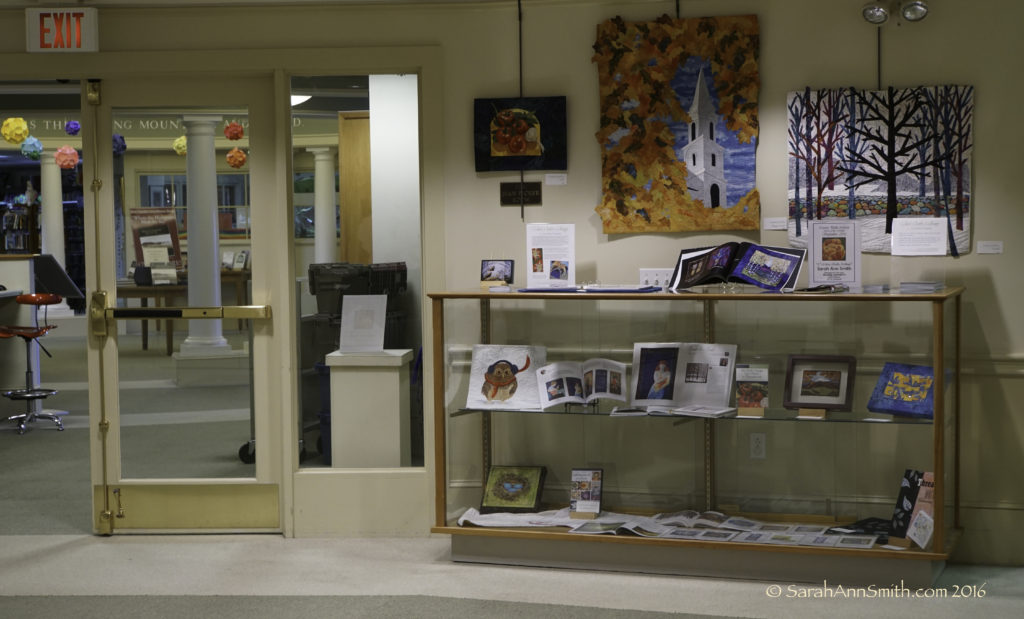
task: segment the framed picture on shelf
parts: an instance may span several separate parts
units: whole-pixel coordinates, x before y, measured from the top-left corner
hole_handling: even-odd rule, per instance
[[[507,285],[512,285],[514,276],[514,261],[510,259],[504,259],[498,260],[489,259],[481,261],[481,271],[480,280],[483,282],[502,282]]]
[[[837,411],[848,411],[852,409],[853,386],[857,359],[851,356],[833,355],[790,355],[788,362],[786,380],[784,388],[784,407],[788,409],[819,409]]]
[[[544,466],[492,466],[489,471],[479,513],[514,512],[534,512],[538,511],[546,470]]]

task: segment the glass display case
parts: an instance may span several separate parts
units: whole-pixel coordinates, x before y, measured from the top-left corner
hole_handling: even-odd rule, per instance
[[[879,559],[915,559],[931,565],[946,560],[958,535],[959,335],[961,287],[923,294],[781,294],[711,287],[690,293],[532,293],[448,292],[431,294],[434,331],[434,410],[437,488],[434,532],[452,535],[453,556],[465,539],[505,539],[533,545],[532,558],[517,563],[576,565],[564,556],[567,542],[583,556],[586,542],[658,547],[667,552],[688,549],[806,554]],[[737,344],[736,364],[756,364],[768,370],[768,388],[763,410],[741,410],[742,417],[619,416],[611,412],[631,403],[601,400],[594,404],[570,404],[539,410],[499,410],[466,408],[474,344],[544,346],[547,363],[604,357],[632,365],[635,344],[669,342]],[[459,526],[458,520],[467,509],[478,508],[490,466],[545,466],[541,510],[567,507],[572,468],[604,469],[603,511],[646,515],[683,510],[714,510],[763,522],[807,523],[837,526],[869,518],[891,519],[905,472],[913,469],[934,474],[934,530],[925,548],[896,540],[867,549],[855,549],[568,533],[567,529]],[[909,416],[870,411],[867,404],[887,365],[894,363],[930,368],[946,387],[933,389],[933,407],[925,415]],[[796,358],[827,359],[852,358],[844,388],[850,390],[849,406],[818,407],[791,403],[786,384]],[[563,557],[554,563],[543,558],[545,546]]]

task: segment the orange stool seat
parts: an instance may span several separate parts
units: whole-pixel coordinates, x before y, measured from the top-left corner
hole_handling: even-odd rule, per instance
[[[15,300],[18,304],[39,306],[48,305],[52,305],[60,303],[63,299],[60,295],[48,293],[24,293],[16,297]]]

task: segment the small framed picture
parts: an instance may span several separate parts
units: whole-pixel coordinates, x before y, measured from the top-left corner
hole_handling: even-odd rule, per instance
[[[784,393],[784,407],[790,409],[819,409],[839,411],[848,411],[852,409],[853,386],[857,359],[851,356],[831,355],[791,355],[789,358]]]
[[[603,469],[572,469],[570,491],[570,518],[590,519],[596,517],[600,514],[601,508]]]
[[[505,284],[512,285],[514,276],[514,260],[482,260],[480,280],[483,282],[502,282]]]
[[[486,485],[481,503],[480,513],[513,512],[538,512],[546,471],[544,466],[492,466],[489,471]]]

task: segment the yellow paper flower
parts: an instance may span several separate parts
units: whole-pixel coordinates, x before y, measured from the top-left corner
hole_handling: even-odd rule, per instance
[[[183,135],[175,139],[172,144],[172,147],[175,153],[180,156],[183,156],[187,154],[187,137]]]
[[[9,143],[17,145],[24,141],[29,135],[29,129],[25,120],[20,117],[10,117],[5,119],[0,130],[4,139]]]
[[[57,149],[54,156],[57,164],[61,169],[74,169],[79,160],[79,156],[77,150],[68,145],[63,145]]]
[[[230,150],[226,155],[226,159],[229,166],[236,169],[240,168],[245,165],[247,158],[246,153],[236,147]]]

